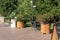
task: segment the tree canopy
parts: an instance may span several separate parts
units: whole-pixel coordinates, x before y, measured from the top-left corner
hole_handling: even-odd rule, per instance
[[[5,17],[9,16],[13,11],[17,9],[17,4],[18,6],[17,2],[19,1],[15,0],[0,0],[0,6],[1,10],[2,10],[0,14]]]
[[[26,19],[32,18],[31,17],[31,16],[33,13],[32,12],[33,10],[31,6],[32,6],[30,2],[31,1],[33,0],[0,0],[0,14],[5,17],[9,17],[7,16],[13,17],[11,16],[14,12],[16,15],[15,16],[20,14],[18,13],[20,13],[26,17]],[[34,0],[34,5],[37,7],[35,8],[34,9],[34,15],[41,14],[49,13],[55,16],[56,15],[60,16],[59,12],[60,14],[60,0]]]

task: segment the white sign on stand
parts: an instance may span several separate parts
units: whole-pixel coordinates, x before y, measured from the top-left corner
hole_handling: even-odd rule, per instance
[[[11,19],[11,28],[16,28],[16,20],[15,19]]]

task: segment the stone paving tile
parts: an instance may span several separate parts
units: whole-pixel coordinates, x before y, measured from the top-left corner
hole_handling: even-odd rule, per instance
[[[36,31],[38,30],[34,31],[33,32],[32,28],[26,28],[20,29],[7,27],[0,27],[0,40],[51,40],[51,34],[48,34],[44,35],[39,32],[41,31]]]

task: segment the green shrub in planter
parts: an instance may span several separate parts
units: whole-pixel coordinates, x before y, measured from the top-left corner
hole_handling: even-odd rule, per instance
[[[22,15],[17,15],[16,17],[17,23],[16,21],[17,27],[18,28],[20,29],[25,27],[24,18]]]
[[[35,17],[38,19],[36,20],[40,22],[49,23],[52,19],[53,21],[53,16],[54,18],[53,14],[47,13],[43,14],[39,14]]]
[[[37,21],[39,21],[41,26],[41,32],[44,33],[49,34],[50,32],[50,22],[53,17],[53,15],[49,13],[44,13],[46,14],[38,14],[37,17]]]

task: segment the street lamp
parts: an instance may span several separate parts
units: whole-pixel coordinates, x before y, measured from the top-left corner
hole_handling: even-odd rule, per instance
[[[36,6],[34,4],[34,0],[31,0],[33,1],[29,1],[31,2],[32,12],[32,26],[35,30],[35,25],[36,25],[34,17],[34,11]]]

